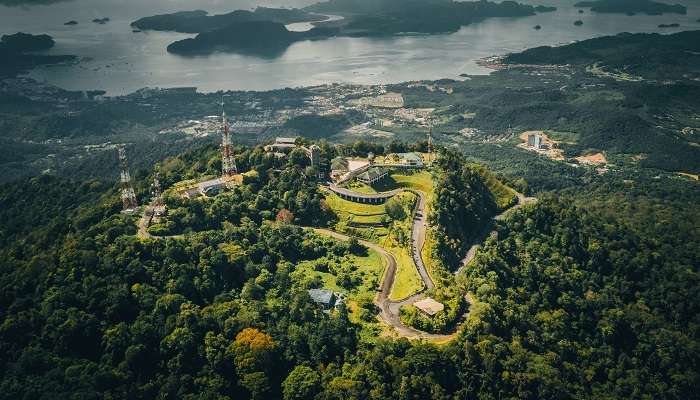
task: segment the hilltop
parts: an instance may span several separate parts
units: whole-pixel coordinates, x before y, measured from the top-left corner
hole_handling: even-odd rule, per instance
[[[306,399],[311,398],[453,399],[488,396],[495,391],[527,398],[629,397],[633,392],[647,397],[691,396],[699,381],[694,370],[698,342],[697,300],[698,222],[697,204],[685,208],[654,198],[607,190],[550,194],[492,221],[495,212],[513,196],[491,173],[442,148],[431,171],[396,173],[386,184],[410,189],[394,203],[376,206],[389,228],[388,238],[367,242],[352,238],[344,240],[302,226],[338,227],[340,209],[322,188],[305,152],[295,147],[283,158],[260,147],[234,149],[242,180],[223,192],[191,198],[180,195],[183,183],[220,174],[219,148],[212,146],[193,149],[155,165],[164,187],[168,213],[158,224],[175,232],[155,232],[149,238],[137,235],[137,215],[121,214],[117,182],[68,180],[48,175],[0,186],[0,244],[3,323],[0,327],[1,398],[34,397],[66,397],[79,392],[82,397],[189,397]],[[432,316],[403,301],[389,303],[401,307],[402,332],[425,330],[457,334],[422,333],[409,342],[386,323],[384,303],[373,301],[392,264],[393,243],[414,242],[401,232],[426,216],[410,215],[412,190],[423,194],[430,228],[442,233],[434,242],[430,232],[418,253],[434,286],[422,292],[445,306]],[[477,226],[491,220],[494,230],[459,274],[451,273],[442,254],[463,253]],[[366,153],[318,142],[323,161],[336,156],[366,157]],[[135,189],[141,203],[148,202],[148,186],[154,174],[135,174]],[[371,234],[374,215],[359,215],[360,228]],[[653,384],[652,377],[669,385]]]

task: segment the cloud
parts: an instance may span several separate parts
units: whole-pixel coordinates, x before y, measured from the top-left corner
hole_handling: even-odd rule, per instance
[[[13,7],[28,7],[42,5],[46,5],[55,3],[69,1],[73,0],[0,0],[0,5],[4,6]]]

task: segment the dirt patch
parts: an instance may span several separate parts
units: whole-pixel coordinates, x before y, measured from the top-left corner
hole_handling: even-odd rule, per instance
[[[558,148],[559,141],[551,140],[544,131],[525,131],[518,136],[524,142],[517,146],[529,151],[533,151],[546,156],[553,160],[561,161],[565,160],[565,158],[562,150]],[[538,135],[542,137],[542,146],[539,150],[529,146],[527,142],[530,135]]]
[[[607,164],[607,159],[603,153],[596,153],[592,154],[581,156],[575,158],[579,163],[583,164],[594,165],[598,165]]]
[[[689,178],[697,182],[700,181],[700,176],[696,174],[694,174],[683,172],[678,172],[678,175]]]

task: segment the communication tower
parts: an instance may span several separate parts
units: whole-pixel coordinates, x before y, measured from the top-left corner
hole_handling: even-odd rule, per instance
[[[154,177],[153,182],[151,186],[152,202],[153,206],[163,206],[162,192],[162,188],[160,183],[158,174],[155,174]]]
[[[428,136],[428,141],[427,145],[428,151],[428,165],[432,165],[432,126],[433,126],[431,121],[430,125],[427,136]]]
[[[131,179],[128,167],[128,163],[124,146],[118,146],[118,152],[120,167],[121,198],[123,203],[123,212],[128,213],[132,213],[137,209],[138,205],[135,193],[131,183]]]
[[[224,108],[223,96],[221,101],[222,111],[222,177],[231,177],[237,173],[237,168],[234,160],[229,128]]]

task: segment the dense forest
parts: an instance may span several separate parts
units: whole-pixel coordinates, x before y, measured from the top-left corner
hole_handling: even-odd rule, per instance
[[[455,32],[462,26],[494,17],[518,17],[535,15],[535,7],[511,1],[496,2],[484,1],[458,1],[446,0],[414,1],[383,0],[377,1],[355,0],[331,0],[308,6],[306,10],[323,13],[344,13],[349,15],[347,22],[342,29],[351,35],[388,35],[407,32],[416,33],[432,33]]]
[[[197,219],[210,220],[179,238],[137,239],[135,217],[122,215],[115,185],[98,181],[75,181],[46,176],[0,185],[0,372],[0,398],[91,398],[416,399],[580,398],[691,399],[700,388],[699,275],[700,217],[694,197],[669,199],[653,190],[621,189],[612,184],[539,195],[540,199],[496,223],[497,237],[490,238],[451,289],[458,293],[470,293],[475,300],[456,338],[443,346],[388,338],[363,339],[344,306],[330,313],[321,312],[305,291],[316,284],[292,274],[301,261],[344,256],[363,249],[355,243],[338,242],[304,230],[296,224],[317,224],[324,211],[321,193],[315,191],[303,157],[292,156],[281,165],[256,148],[240,151],[236,161],[250,176],[241,188],[210,200],[178,205]],[[476,193],[488,193],[488,176],[456,154],[443,152],[436,191],[437,210],[434,223],[456,242],[473,237],[465,222],[477,223],[497,211],[499,199]],[[214,146],[201,148],[167,160],[157,166],[165,185],[220,169]],[[325,156],[379,149],[366,142],[338,148],[321,143]],[[138,194],[144,197],[148,180],[145,176],[136,181]],[[458,248],[447,242],[445,253]]]
[[[477,167],[465,163],[464,158],[453,152],[446,152],[438,158],[439,175],[435,186],[436,198],[433,212],[430,217],[432,225],[437,229],[436,239],[437,243],[436,250],[437,259],[442,260],[444,265],[456,268],[466,248],[484,232],[484,227],[489,228],[491,219],[499,210],[495,196],[488,188]]]
[[[585,40],[567,45],[554,47],[548,46],[535,47],[519,53],[510,54],[506,58],[506,62],[513,63],[540,64],[587,64],[600,63],[607,67],[624,70],[629,73],[655,79],[677,79],[689,73],[693,75],[700,73],[698,65],[700,45],[700,30],[675,33],[668,35],[641,33],[634,34],[626,33]]]

